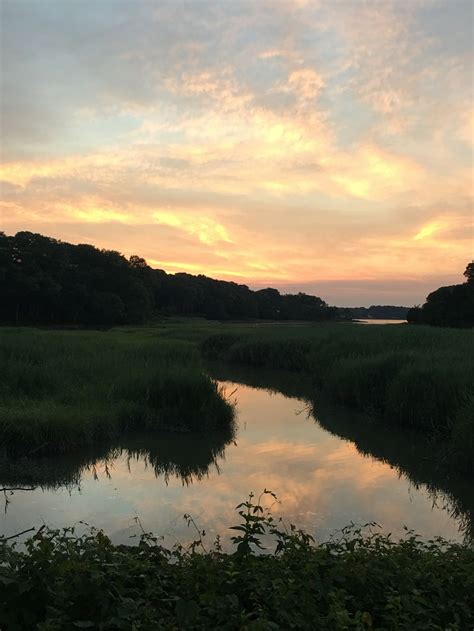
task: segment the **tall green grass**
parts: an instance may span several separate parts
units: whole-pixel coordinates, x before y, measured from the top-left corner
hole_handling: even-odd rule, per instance
[[[74,332],[15,329],[2,329],[0,340],[0,444],[4,449],[21,451],[25,453],[64,451],[105,440],[127,430],[170,429],[174,431],[206,431],[232,423],[233,409],[219,391],[216,383],[204,374],[196,351],[188,342],[152,337],[145,332]]]
[[[443,458],[448,459],[452,466],[474,472],[474,419],[473,408],[474,386],[474,332],[470,330],[437,329],[404,325],[366,326],[347,324],[322,324],[312,326],[290,327],[260,327],[234,333],[227,331],[211,336],[202,342],[201,349],[206,357],[255,366],[291,370],[309,375],[315,388],[322,389],[336,401],[370,414],[380,421],[409,427],[421,431],[439,447],[443,445]]]
[[[457,468],[474,472],[474,331],[403,325],[372,326],[326,323],[299,326],[280,324],[224,324],[196,321],[166,323],[152,328],[126,328],[103,332],[71,331],[45,331],[26,329],[0,329],[0,439],[3,446],[31,451],[49,449],[59,451],[94,443],[127,430],[158,428],[179,431],[198,431],[217,428],[229,422],[233,412],[219,392],[215,383],[203,374],[196,346],[200,343],[203,356],[253,366],[290,370],[310,377],[315,391],[322,389],[336,401],[370,414],[379,421],[409,427],[422,432],[435,443],[434,452]]]

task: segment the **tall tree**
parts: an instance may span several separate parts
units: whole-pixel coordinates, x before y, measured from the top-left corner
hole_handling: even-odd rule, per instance
[[[463,275],[467,278],[466,282],[469,283],[474,283],[474,261],[468,264],[465,270]]]

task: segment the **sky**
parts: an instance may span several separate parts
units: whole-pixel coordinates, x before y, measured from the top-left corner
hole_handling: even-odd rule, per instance
[[[0,0],[1,191],[0,230],[10,234],[26,229],[74,243],[87,243],[145,257],[150,265],[171,272],[201,273],[258,288],[272,286],[283,292],[306,291],[342,307],[378,304],[419,304],[437,286],[463,282],[462,272],[474,255],[473,206],[474,77],[473,72],[473,3],[469,0],[320,0],[128,1],[116,0]]]

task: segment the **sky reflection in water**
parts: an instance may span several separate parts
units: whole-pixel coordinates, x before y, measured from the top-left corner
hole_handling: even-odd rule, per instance
[[[236,442],[227,445],[224,453],[220,452],[201,479],[192,474],[186,482],[172,470],[157,476],[153,466],[139,453],[130,459],[124,450],[109,461],[107,477],[103,461],[98,462],[94,472],[91,468],[82,471],[80,486],[74,484],[54,490],[43,487],[30,492],[15,492],[5,515],[0,516],[0,533],[10,535],[34,525],[48,524],[53,527],[60,527],[82,521],[103,529],[117,542],[127,542],[132,534],[140,531],[134,517],[138,517],[144,529],[164,536],[167,544],[189,541],[193,536],[182,517],[184,513],[190,513],[199,525],[207,531],[209,543],[218,532],[228,538],[227,526],[238,523],[233,508],[252,491],[257,494],[267,487],[277,494],[282,504],[273,507],[273,511],[322,539],[352,521],[360,523],[375,521],[396,535],[402,534],[404,524],[426,538],[439,535],[456,540],[462,540],[458,521],[439,505],[434,505],[425,486],[416,487],[389,465],[359,453],[355,444],[326,432],[305,410],[305,401],[249,386],[225,382],[227,393],[237,388],[238,426]],[[180,458],[191,463],[201,448],[195,437],[178,437]],[[166,460],[170,444],[158,443],[163,449],[162,459]]]

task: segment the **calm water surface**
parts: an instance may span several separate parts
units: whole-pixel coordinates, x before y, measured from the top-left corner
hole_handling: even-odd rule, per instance
[[[403,324],[407,323],[407,320],[382,319],[360,319],[356,321],[361,324],[374,325],[380,325],[399,324]]]
[[[230,437],[216,435],[212,437],[160,435],[129,440],[122,446],[99,454],[80,453],[68,458],[39,461],[24,474],[21,462],[0,461],[0,486],[36,485],[36,490],[14,492],[0,519],[0,534],[12,535],[28,527],[44,524],[60,527],[83,521],[105,530],[115,542],[127,542],[139,529],[137,517],[144,529],[165,536],[165,543],[186,542],[193,536],[183,520],[183,513],[190,513],[212,540],[218,532],[227,539],[229,526],[237,523],[233,508],[252,491],[258,493],[265,487],[276,492],[281,502],[273,511],[322,539],[351,522],[375,521],[394,534],[402,534],[404,525],[417,531],[424,539],[438,535],[460,541],[470,529],[474,502],[472,486],[467,480],[441,480],[424,465],[420,447],[406,433],[398,435],[375,428],[352,414],[321,404],[316,406],[316,417],[308,413],[308,405],[303,396],[305,385],[293,377],[277,374],[252,373],[238,374],[226,368],[214,374],[237,402],[238,426],[235,441],[226,443]]]

